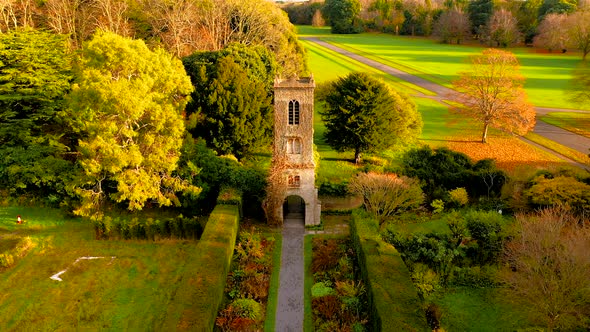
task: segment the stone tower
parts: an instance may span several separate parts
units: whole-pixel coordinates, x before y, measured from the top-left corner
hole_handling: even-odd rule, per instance
[[[305,225],[316,225],[320,223],[321,206],[319,201],[315,184],[315,164],[313,154],[313,135],[314,91],[315,85],[313,77],[305,78],[275,79],[274,86],[274,156],[276,160],[284,160],[286,165],[284,175],[287,181],[287,188],[284,200],[282,217],[303,216]]]

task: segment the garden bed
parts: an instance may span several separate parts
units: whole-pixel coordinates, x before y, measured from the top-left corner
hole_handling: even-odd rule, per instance
[[[360,279],[360,275],[351,239],[345,238],[336,238],[320,236],[315,236],[312,240],[313,253],[310,270],[313,275],[313,285],[311,289],[311,295],[313,319],[313,326],[315,331],[365,331],[368,320],[367,300],[366,287]]]

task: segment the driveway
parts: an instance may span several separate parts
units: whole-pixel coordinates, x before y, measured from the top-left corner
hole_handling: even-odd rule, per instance
[[[386,65],[379,62],[351,52],[323,41],[316,37],[302,37],[301,39],[310,41],[314,43],[367,65],[420,87],[433,92],[437,96],[428,96],[421,94],[415,95],[418,97],[427,97],[438,101],[442,103],[455,91],[451,89],[398,69]],[[583,153],[588,155],[590,147],[590,138],[585,137],[546,123],[542,121],[537,121],[536,126],[532,132]],[[590,113],[589,111],[559,109],[542,107],[535,107],[537,115],[544,115],[550,112],[581,112]]]

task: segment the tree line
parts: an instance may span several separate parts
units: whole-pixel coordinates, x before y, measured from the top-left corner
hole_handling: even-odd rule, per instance
[[[330,25],[333,33],[357,33],[363,31],[376,31],[415,36],[433,36],[445,43],[461,43],[474,38],[487,45],[497,47],[506,47],[519,43],[530,44],[550,50],[564,51],[569,48],[581,50],[584,57],[590,52],[590,9],[586,1],[564,0],[503,1],[481,0],[330,0],[321,1],[313,0],[306,4],[289,4],[282,6],[293,23],[298,24]]]
[[[7,0],[0,3],[0,32],[13,31],[20,28],[32,28],[46,30],[59,34],[67,35],[70,46],[76,49],[82,47],[83,43],[91,38],[97,30],[110,31],[123,36],[144,40],[150,47],[158,44],[177,57],[187,56],[197,51],[219,51],[234,42],[250,45],[264,45],[275,54],[277,61],[286,75],[297,73],[301,66],[305,66],[303,48],[298,44],[295,32],[284,13],[271,2],[254,0],[182,0],[178,1],[160,0],[52,0],[44,1],[22,0]]]

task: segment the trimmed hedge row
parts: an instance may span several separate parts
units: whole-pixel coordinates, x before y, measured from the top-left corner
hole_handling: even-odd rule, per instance
[[[394,247],[381,240],[378,229],[378,223],[365,212],[358,209],[352,213],[351,232],[363,279],[367,287],[369,301],[370,323],[369,331],[430,331],[416,290],[411,280],[410,274],[400,255]]]
[[[235,245],[238,231],[240,216],[238,205],[217,205],[211,214],[197,247],[200,253],[199,257],[190,264],[197,267],[196,273],[179,281],[179,292],[170,301],[167,311],[166,320],[162,326],[162,330],[186,330],[213,331],[218,310],[223,298],[225,284]]]

